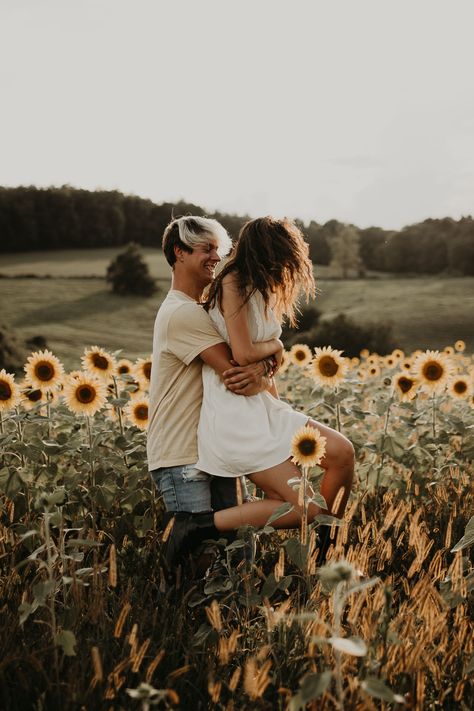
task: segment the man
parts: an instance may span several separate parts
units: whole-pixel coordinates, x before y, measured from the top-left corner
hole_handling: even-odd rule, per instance
[[[164,562],[170,570],[183,549],[191,543],[219,536],[213,524],[213,511],[240,504],[236,488],[240,480],[212,476],[195,468],[198,457],[197,433],[202,397],[202,362],[208,364],[221,376],[227,388],[243,396],[253,395],[268,388],[271,367],[266,361],[239,368],[233,364],[230,350],[199,303],[203,291],[212,281],[216,265],[231,247],[231,241],[222,225],[212,219],[193,216],[172,220],[163,234],[163,251],[172,271],[172,285],[156,316],[153,340],[153,363],[150,387],[150,411],[147,444],[148,466],[153,479],[163,497],[167,513],[166,542],[164,548]]]

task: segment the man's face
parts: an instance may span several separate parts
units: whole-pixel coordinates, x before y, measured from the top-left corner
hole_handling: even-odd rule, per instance
[[[203,290],[207,285],[213,281],[215,268],[221,259],[217,252],[218,245],[217,241],[211,235],[208,241],[199,245],[194,248],[192,253],[183,252],[184,264],[187,274],[192,277],[196,284]]]

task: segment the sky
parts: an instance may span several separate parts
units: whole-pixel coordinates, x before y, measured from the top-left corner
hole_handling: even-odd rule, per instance
[[[116,189],[160,202],[184,199],[206,208],[241,214],[287,216],[323,223],[332,218],[366,227],[374,224],[391,230],[429,218],[474,214],[474,4],[470,0],[167,0],[0,0],[0,185],[69,185],[89,189]]]

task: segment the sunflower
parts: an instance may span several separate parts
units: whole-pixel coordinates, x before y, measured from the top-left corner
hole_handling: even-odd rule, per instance
[[[435,351],[428,350],[417,357],[413,367],[413,374],[420,382],[423,389],[433,393],[443,391],[448,381],[453,374],[453,367],[449,359],[446,354]]]
[[[103,349],[97,346],[94,346],[85,350],[81,360],[85,371],[100,379],[107,380],[116,373],[116,360],[112,355]]]
[[[149,399],[146,397],[136,396],[128,403],[124,410],[128,420],[137,427],[142,430],[146,430],[148,425],[149,409]]]
[[[61,382],[64,372],[64,367],[57,357],[48,350],[47,350],[32,353],[28,358],[24,368],[26,375],[26,379],[34,388],[38,388],[44,390],[51,390],[57,387]]]
[[[402,360],[405,356],[404,350],[397,348],[395,349],[394,349],[391,355],[397,360]]]
[[[450,395],[454,398],[461,399],[469,398],[471,394],[472,390],[472,385],[467,376],[458,376],[452,377],[448,383],[448,391]]]
[[[118,361],[117,366],[117,374],[120,375],[125,375],[132,374],[133,370],[133,363],[129,360],[125,358],[123,358]]]
[[[358,367],[360,364],[360,358],[356,357],[352,357],[350,360],[351,367]]]
[[[443,350],[443,351],[445,355],[450,356],[454,355],[455,352],[453,347],[451,346],[446,346]]]
[[[367,365],[372,366],[370,365],[374,365],[378,366],[380,362],[380,358],[378,354],[377,353],[373,353],[368,356],[367,361]]]
[[[105,405],[107,393],[105,385],[101,381],[86,373],[74,379],[71,379],[65,383],[64,392],[64,396],[65,402],[69,410],[76,414],[83,414],[92,416],[97,412]]]
[[[380,376],[381,371],[379,366],[377,363],[373,363],[368,366],[367,371],[369,377],[375,378],[379,376]]]
[[[53,405],[57,403],[59,399],[59,393],[56,389],[48,391],[33,387],[28,381],[23,381],[21,388],[21,403],[23,408],[28,411],[32,409],[40,403],[43,406],[47,404],[48,402]],[[44,408],[40,407],[40,412]]]
[[[5,412],[15,407],[20,402],[20,389],[14,379],[14,375],[7,373],[5,369],[1,369],[0,372],[0,413]]]
[[[305,367],[310,363],[312,358],[312,354],[310,348],[305,344],[295,344],[290,348],[289,356],[292,362],[297,365],[301,367]]]
[[[408,358],[404,358],[399,364],[403,370],[410,371],[413,365],[413,363],[412,359]]]
[[[402,371],[394,375],[392,379],[392,387],[399,397],[401,402],[407,402],[411,400],[415,397],[417,390],[417,381],[407,373]]]
[[[319,464],[325,455],[326,447],[326,438],[315,428],[307,425],[298,429],[293,438],[291,444],[292,461],[298,465],[302,466],[311,467]]]
[[[393,369],[398,363],[398,359],[391,354],[389,355],[388,355],[382,359],[382,363],[389,369]]]
[[[464,352],[464,351],[466,347],[466,343],[462,340],[457,340],[454,345],[454,349],[458,352]]]
[[[343,381],[348,368],[347,360],[342,357],[342,351],[334,350],[330,346],[322,348],[315,348],[315,356],[311,363],[311,374],[314,380],[320,384],[334,386]]]
[[[360,358],[362,359],[366,359],[370,355],[370,351],[366,348],[365,348],[360,351]]]
[[[152,355],[148,358],[140,358],[135,361],[133,368],[133,374],[138,381],[142,389],[148,390],[150,384],[152,364]]]

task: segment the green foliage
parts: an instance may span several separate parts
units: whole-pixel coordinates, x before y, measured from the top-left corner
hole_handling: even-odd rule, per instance
[[[156,292],[157,288],[155,280],[151,277],[148,266],[142,256],[138,245],[134,243],[130,243],[125,250],[121,253],[112,261],[107,270],[107,281],[112,284],[113,291],[118,294],[123,295],[135,295],[148,297],[152,295]]]
[[[18,338],[12,329],[4,323],[0,323],[0,370],[4,368],[7,372],[14,373],[19,372],[22,368],[25,358],[26,349],[21,344]]]
[[[188,214],[206,214],[202,207],[186,202],[156,204],[148,200],[114,191],[89,191],[66,187],[42,189],[32,186],[0,189],[0,251],[7,252],[72,248],[119,246],[132,242],[160,248],[163,231],[172,217]],[[450,218],[432,219],[406,227],[399,232],[384,230],[378,227],[360,229],[352,225],[348,226],[333,219],[321,225],[314,221],[303,227],[309,244],[311,260],[316,264],[328,265],[332,259],[339,271],[350,269],[360,272],[365,269],[406,274],[431,274],[474,275],[474,221],[470,215],[457,221]],[[211,216],[221,222],[234,240],[248,216],[231,215],[215,212]],[[344,232],[352,235],[348,242],[340,238]]]
[[[468,709],[473,660],[469,635],[474,585],[472,560],[473,440],[474,411],[467,401],[452,401],[446,393],[437,397],[436,428],[432,429],[432,401],[420,397],[404,405],[393,400],[382,378],[361,383],[352,371],[336,393],[316,386],[296,365],[279,376],[279,391],[294,405],[334,428],[338,406],[342,431],[350,437],[357,451],[358,481],[350,500],[347,520],[340,523],[337,542],[324,567],[316,568],[314,532],[302,546],[298,531],[248,530],[228,546],[223,539],[184,563],[173,584],[166,584],[159,567],[163,510],[147,471],[144,433],[99,413],[89,422],[59,406],[3,414],[0,435],[0,595],[2,602],[0,693],[1,706],[13,711],[31,708],[92,708],[131,709],[149,706],[206,709],[257,709],[323,707],[363,708],[366,704],[396,704],[420,694],[423,708]],[[108,398],[120,407],[127,402],[125,378],[117,396]],[[249,544],[257,551],[253,565],[242,557]],[[318,490],[319,468],[311,479]],[[335,522],[327,517],[316,522],[330,525]],[[413,654],[422,639],[422,654]]]
[[[319,320],[320,313],[315,307],[303,311],[303,317],[300,321],[301,326],[309,325],[313,319],[315,325],[305,330],[302,326],[297,330],[286,329],[282,335],[285,345],[289,347],[296,343],[305,343],[312,348],[330,345],[335,348],[343,351],[346,356],[358,356],[361,350],[366,347],[371,351],[382,355],[392,352],[397,345],[392,333],[393,329],[391,323],[369,323],[359,324],[344,314],[340,314],[331,319]]]

